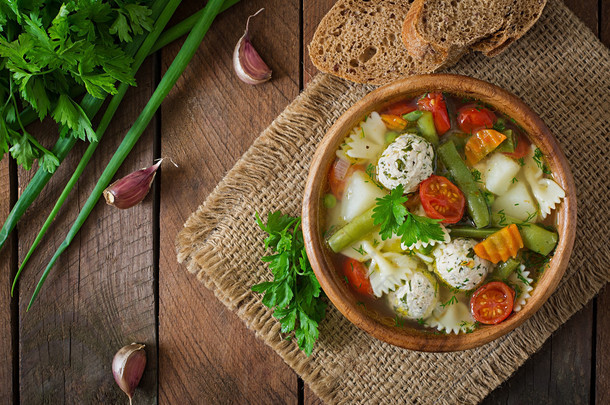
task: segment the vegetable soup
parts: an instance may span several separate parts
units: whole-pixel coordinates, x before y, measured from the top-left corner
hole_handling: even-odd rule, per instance
[[[482,324],[497,324],[523,308],[558,243],[553,209],[565,196],[564,190],[554,181],[541,152],[511,118],[478,101],[442,93],[428,93],[413,99],[398,101],[380,111],[371,112],[351,130],[336,153],[336,159],[329,170],[327,191],[323,198],[326,212],[324,234],[336,268],[367,311],[371,311],[397,326],[410,325],[437,333],[469,333]]]

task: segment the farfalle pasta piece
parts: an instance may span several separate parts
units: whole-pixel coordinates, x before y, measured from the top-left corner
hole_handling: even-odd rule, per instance
[[[565,192],[554,180],[543,177],[543,172],[539,166],[544,163],[538,163],[533,159],[536,155],[536,147],[532,144],[529,155],[525,158],[524,174],[526,179],[539,206],[540,214],[543,219],[547,217],[555,207],[565,196]]]
[[[475,326],[475,321],[471,314],[470,310],[464,302],[457,301],[443,307],[442,304],[437,305],[437,308],[433,311],[432,315],[425,320],[426,324],[437,329],[442,332],[459,334],[461,332],[469,332],[473,330]]]
[[[410,277],[419,264],[417,260],[401,253],[389,252],[381,252],[368,241],[362,242],[362,248],[371,259],[371,263],[369,267],[369,279],[375,296],[379,297],[392,291]]]
[[[530,293],[533,289],[532,285],[533,279],[529,277],[529,271],[525,270],[525,265],[521,264],[518,269],[511,274],[508,278],[508,281],[513,285],[517,287],[517,295],[515,299],[515,303],[513,309],[514,312],[519,312],[523,308],[527,301],[531,297]]]
[[[352,130],[341,147],[337,152],[338,157],[346,157],[352,162],[358,162],[367,161],[372,162],[376,160],[383,150],[385,145],[385,137],[386,127],[380,116],[377,112],[373,112],[368,116],[366,120],[361,121],[359,125]]]

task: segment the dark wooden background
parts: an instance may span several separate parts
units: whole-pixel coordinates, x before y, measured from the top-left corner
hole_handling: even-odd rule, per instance
[[[72,403],[128,403],[112,379],[111,360],[117,348],[138,341],[147,344],[148,366],[133,403],[276,403],[311,404],[320,402],[278,355],[260,341],[200,283],[176,262],[174,240],[182,225],[258,135],[307,84],[316,73],[307,56],[307,46],[320,19],[332,5],[334,0],[254,0],[241,2],[217,18],[199,51],[118,174],[122,175],[151,164],[155,158],[170,156],[181,166],[164,165],[146,202],[128,211],[119,211],[100,203],[48,279],[34,307],[26,313],[25,308],[45,264],[61,242],[121,138],[138,115],[182,43],[174,43],[150,58],[137,75],[138,87],[130,90],[90,165],[22,277],[17,296],[11,299],[8,293],[11,278],[83,152],[83,145],[76,146],[19,226],[8,245],[0,253],[0,403],[47,404]],[[610,290],[606,290],[560,329],[512,378],[486,398],[485,404],[610,404]],[[238,81],[232,71],[231,54],[249,15],[264,6],[267,10],[252,22],[253,42],[275,73],[272,82],[254,88]],[[610,0],[567,0],[567,4],[606,45],[610,45]],[[18,169],[6,158],[0,162],[0,221],[33,174]],[[30,129],[52,144],[54,133],[45,122]],[[200,7],[200,1],[188,0],[177,11],[181,19]]]

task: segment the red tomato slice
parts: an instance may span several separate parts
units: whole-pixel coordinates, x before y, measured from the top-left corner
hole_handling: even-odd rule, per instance
[[[499,281],[494,281],[484,285],[475,291],[470,301],[471,311],[474,319],[484,324],[497,324],[505,320],[511,313],[513,309],[515,294],[514,290],[504,283]]]
[[[436,129],[439,136],[442,135],[450,129],[451,125],[445,101],[443,95],[440,93],[427,93],[426,95],[418,100],[418,104],[421,109],[432,112]]]
[[[529,153],[530,147],[530,141],[523,135],[519,134],[517,138],[517,144],[514,152],[510,153],[504,153],[505,155],[510,157],[514,159],[519,159],[525,157]]]
[[[362,165],[352,165],[348,162],[342,159],[337,159],[330,169],[328,176],[328,181],[330,188],[332,194],[339,200],[343,199],[342,198],[347,181],[353,172],[357,170],[363,170]]]
[[[494,123],[496,120],[496,115],[489,109],[472,104],[470,104],[460,108],[458,111],[458,125],[463,132],[470,133],[478,129],[485,128],[492,128]]]
[[[351,258],[346,258],[343,264],[343,273],[352,289],[361,294],[366,295],[373,295],[372,287],[369,279],[367,275],[367,268],[360,262]]]
[[[432,175],[420,184],[419,193],[422,204],[427,216],[434,219],[442,219],[444,224],[453,224],[459,222],[463,216],[465,207],[465,198],[460,189],[443,176]]]
[[[416,107],[411,104],[411,101],[403,100],[392,104],[385,108],[384,113],[387,114],[402,116],[403,115],[416,110]]]

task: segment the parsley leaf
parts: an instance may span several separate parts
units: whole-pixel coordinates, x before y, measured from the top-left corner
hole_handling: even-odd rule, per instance
[[[408,211],[403,204],[408,200],[408,197],[403,196],[404,192],[403,186],[401,185],[392,190],[388,196],[376,199],[377,203],[373,211],[372,217],[375,225],[381,225],[380,235],[383,240],[391,238],[393,234],[398,234],[399,227],[403,224],[408,213]]]
[[[265,239],[265,248],[273,251],[272,255],[264,256],[261,260],[268,263],[274,277],[273,281],[260,283],[252,287],[252,291],[264,294],[262,302],[268,307],[274,309],[274,316],[280,323],[282,333],[287,334],[293,331],[299,347],[309,356],[319,335],[318,324],[324,319],[327,303],[322,299],[324,295],[312,269],[306,254],[302,232],[300,228],[301,218],[282,214],[279,210],[269,214],[265,224],[256,212],[255,218],[259,227],[269,235]]]
[[[377,203],[373,211],[373,216],[374,224],[380,226],[380,235],[383,240],[389,239],[394,235],[400,236],[402,244],[409,246],[419,241],[428,242],[435,240],[440,241],[444,240],[445,235],[440,224],[441,220],[416,215],[408,211],[404,205],[408,198],[404,193],[404,189],[401,184],[391,191],[389,195],[376,199]]]

